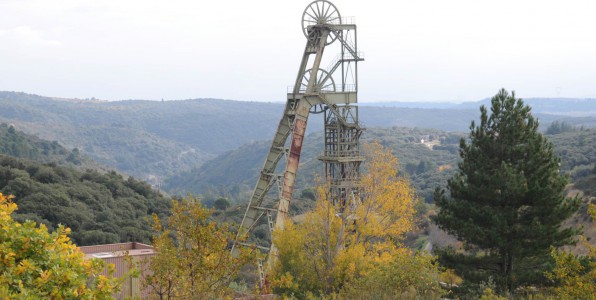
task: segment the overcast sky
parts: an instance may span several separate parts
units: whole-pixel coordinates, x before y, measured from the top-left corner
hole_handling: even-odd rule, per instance
[[[123,99],[161,99],[214,98],[261,101],[285,101],[286,87],[295,80],[305,43],[301,28],[302,12],[311,1],[249,0],[208,1],[204,0],[52,0],[0,0],[0,90],[19,91],[47,96],[116,100]],[[354,16],[358,29],[358,44],[366,60],[359,65],[360,90],[358,99],[362,102],[395,101],[474,101],[494,95],[502,87],[516,91],[520,97],[563,97],[596,98],[596,0],[541,1],[519,0],[484,1],[480,0],[392,0],[333,0],[342,16]]]

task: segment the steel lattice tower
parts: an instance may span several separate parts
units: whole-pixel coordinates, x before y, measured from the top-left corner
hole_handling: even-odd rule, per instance
[[[311,113],[324,113],[325,147],[323,154],[320,158],[325,164],[326,180],[329,186],[329,198],[342,207],[360,202],[360,164],[364,160],[360,153],[359,139],[362,132],[358,119],[357,95],[358,91],[357,62],[364,60],[357,47],[357,37],[356,26],[352,19],[341,17],[335,5],[325,0],[318,0],[309,4],[303,13],[302,28],[307,40],[295,83],[288,91],[286,105],[256,185],[247,208],[233,247],[241,245],[256,247],[266,251],[275,251],[271,245],[268,247],[244,244],[239,241],[250,234],[260,220],[266,216],[269,229],[282,228],[287,217],[292,196],[308,118]],[[327,70],[321,68],[324,50],[332,44],[339,49],[337,56],[331,60]],[[273,199],[278,207],[268,208],[263,206],[263,201],[275,185],[278,195]],[[276,167],[283,157],[285,161],[285,171],[281,174],[275,174]],[[285,145],[290,136],[289,148]]]

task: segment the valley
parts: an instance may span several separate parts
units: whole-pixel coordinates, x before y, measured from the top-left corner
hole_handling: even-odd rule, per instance
[[[182,197],[191,194],[199,196],[205,205],[210,206],[218,199],[224,198],[233,206],[219,218],[238,223],[242,211],[241,207],[250,196],[269,145],[281,104],[204,99],[159,102],[135,100],[111,102],[92,100],[56,99],[20,93],[0,92],[0,103],[5,109],[0,111],[2,154],[29,161],[23,164],[49,164],[49,168],[64,167],[76,169],[74,177],[87,176],[84,172],[100,172],[95,176],[118,176],[110,180],[126,180],[129,175],[144,180],[167,195]],[[361,109],[361,118],[367,125],[362,142],[377,141],[390,148],[399,160],[399,174],[408,178],[422,203],[431,204],[435,188],[444,186],[457,168],[459,142],[477,111],[471,109],[449,108],[412,108],[397,106],[388,107],[363,105]],[[544,132],[550,123],[560,130],[563,123],[568,131],[546,136],[554,143],[554,150],[561,158],[561,168],[585,195],[590,196],[589,181],[593,173],[596,156],[596,129],[590,129],[596,120],[594,116],[577,117],[566,115],[539,114]],[[296,184],[296,194],[290,208],[291,215],[299,215],[313,208],[312,190],[323,173],[322,164],[318,158],[322,150],[322,120],[314,114],[305,141]],[[5,193],[17,192],[9,181],[23,176],[9,157],[5,157]],[[59,220],[50,221],[44,214],[25,205],[22,213],[54,227]],[[109,237],[109,241],[129,241],[124,235],[114,231]],[[29,173],[24,180],[38,180],[39,176],[29,167],[24,167]],[[88,243],[102,237],[86,238],[74,235],[75,240]],[[52,171],[40,165],[46,172],[61,173],[66,171]],[[22,201],[32,201],[24,193]],[[143,233],[141,240],[147,241],[148,235]],[[167,208],[167,201],[159,205]],[[112,191],[112,197],[120,197]],[[82,230],[96,230],[90,227]]]

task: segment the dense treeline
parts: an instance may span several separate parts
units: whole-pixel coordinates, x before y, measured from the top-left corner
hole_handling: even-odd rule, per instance
[[[130,177],[126,179],[116,172],[102,173],[94,170],[80,171],[53,163],[43,164],[37,162],[0,155],[0,192],[6,195],[15,195],[19,209],[14,216],[16,220],[23,221],[27,219],[44,224],[51,229],[57,228],[58,224],[62,224],[72,229],[72,239],[79,245],[85,245],[131,241],[150,242],[151,233],[147,218],[152,212],[163,216],[169,209],[169,200],[154,190],[147,184]]]
[[[552,122],[548,127],[545,132],[547,134],[557,134],[567,132],[571,132],[580,130],[581,129],[568,123],[563,121],[557,121],[559,120]]]
[[[14,218],[20,221],[31,220],[44,224],[52,230],[56,229],[58,224],[65,225],[73,230],[72,239],[80,245],[132,241],[150,242],[150,229],[145,219],[152,213],[163,215],[167,210],[170,203],[147,184],[130,177],[126,179],[114,172],[104,172],[105,168],[80,153],[78,149],[69,150],[55,141],[47,141],[15,129],[14,126],[3,123],[0,126],[0,155],[6,154],[0,157],[0,192],[16,196],[20,207]]]

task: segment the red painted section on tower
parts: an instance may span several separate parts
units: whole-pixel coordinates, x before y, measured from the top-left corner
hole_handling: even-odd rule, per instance
[[[291,199],[294,187],[294,183],[299,163],[301,152],[306,126],[306,121],[299,118],[296,118],[294,125],[294,130],[291,143],[290,151],[287,164],[286,173],[284,177],[284,182],[282,194],[282,198],[287,199]]]

